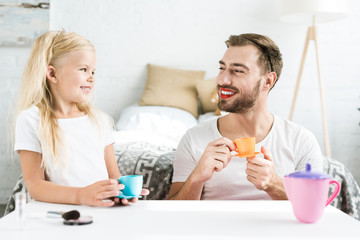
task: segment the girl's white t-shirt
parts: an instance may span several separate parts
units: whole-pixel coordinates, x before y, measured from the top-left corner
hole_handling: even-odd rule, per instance
[[[323,160],[320,148],[314,135],[309,131],[299,125],[282,118],[278,116],[274,115],[274,122],[272,128],[267,136],[260,142],[256,144],[256,152],[260,152],[261,145],[265,147],[271,152],[275,166],[277,175],[281,177],[285,175],[296,171],[305,170],[306,163],[310,163],[314,171],[323,171]],[[214,172],[212,178],[205,183],[201,197],[201,199],[217,200],[228,199],[241,200],[271,199],[265,192],[257,189],[252,183],[247,180],[246,169],[246,158],[233,157],[230,161],[226,168],[219,172]],[[174,161],[174,172],[172,182],[185,182],[196,166],[208,144],[213,141],[222,137],[217,128],[217,118],[209,120],[190,129],[182,138],[177,149]],[[263,157],[262,153],[258,156]]]
[[[54,183],[65,186],[80,187],[87,186],[95,182],[109,178],[105,162],[104,155],[105,147],[114,143],[111,127],[100,120],[98,124],[85,115],[80,117],[67,119],[57,119],[60,128],[62,132],[64,146],[67,149],[59,163],[55,164],[52,158],[48,159],[46,173],[48,180]],[[35,105],[29,109],[21,112],[16,121],[15,140],[15,144],[14,149],[16,152],[20,150],[26,150],[41,153],[43,152],[40,144],[38,128],[39,130],[40,117],[39,110]]]

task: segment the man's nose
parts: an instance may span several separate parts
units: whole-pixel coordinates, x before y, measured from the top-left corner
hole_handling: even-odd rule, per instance
[[[218,85],[230,85],[231,83],[231,79],[227,70],[224,71],[219,73],[217,77],[217,81]]]

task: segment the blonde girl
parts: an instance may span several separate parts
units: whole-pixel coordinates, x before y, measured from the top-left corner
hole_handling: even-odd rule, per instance
[[[55,203],[80,204],[95,206],[112,206],[120,199],[114,198],[124,186],[116,181],[120,176],[113,149],[112,129],[109,119],[102,113],[94,108],[89,102],[95,80],[94,76],[96,61],[94,46],[86,39],[75,33],[60,31],[50,31],[39,37],[35,42],[23,75],[21,93],[18,106],[15,134],[15,151],[19,153],[23,176],[26,186],[32,198],[36,200]],[[122,199],[122,204],[127,204],[127,199]],[[148,190],[143,190],[142,195],[148,194]],[[136,198],[130,200],[136,202]]]

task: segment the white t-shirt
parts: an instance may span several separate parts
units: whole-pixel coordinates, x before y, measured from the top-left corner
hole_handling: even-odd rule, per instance
[[[310,163],[314,171],[323,171],[321,150],[314,135],[303,127],[278,116],[274,115],[274,122],[271,130],[264,140],[256,144],[256,151],[260,152],[261,145],[266,147],[272,155],[277,175],[281,177],[287,174],[305,169],[306,163]],[[214,172],[212,178],[205,183],[201,197],[201,199],[241,199],[245,200],[266,199],[270,199],[266,192],[259,190],[251,183],[247,180],[246,169],[246,158],[233,157],[225,169],[219,172]],[[181,140],[177,149],[174,161],[174,172],[172,182],[185,182],[196,166],[208,144],[213,141],[222,137],[217,128],[217,119],[212,119],[188,130]]]
[[[50,181],[63,186],[83,187],[100,180],[109,179],[104,157],[104,151],[106,146],[114,143],[111,129],[108,124],[99,121],[99,125],[90,119],[88,115],[79,117],[67,119],[57,119],[60,128],[63,134],[63,143],[67,150],[64,155],[64,159],[59,159],[60,163],[55,165],[52,158],[48,160],[46,174]],[[29,109],[22,111],[16,121],[15,140],[14,151],[25,150],[41,153],[43,152],[40,143],[38,129],[39,129],[40,117],[39,109],[35,106]],[[62,161],[67,162],[64,168]]]

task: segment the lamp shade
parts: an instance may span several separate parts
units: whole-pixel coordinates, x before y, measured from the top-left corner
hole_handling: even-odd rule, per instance
[[[334,21],[346,17],[348,13],[348,7],[347,0],[283,0],[283,10],[281,20],[289,22],[300,23],[306,23],[310,24],[313,20],[313,16],[315,16],[316,23]]]

